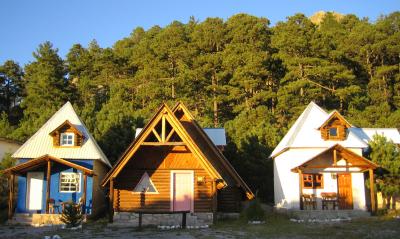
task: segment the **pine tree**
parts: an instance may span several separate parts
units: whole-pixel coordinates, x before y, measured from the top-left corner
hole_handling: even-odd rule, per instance
[[[385,136],[379,135],[374,135],[373,139],[370,143],[371,151],[370,156],[371,160],[380,166],[380,170],[376,172],[377,176],[376,180],[377,184],[377,190],[380,191],[387,200],[387,206],[389,210],[391,200],[395,200],[392,198],[400,193],[400,148],[390,140],[388,140]]]

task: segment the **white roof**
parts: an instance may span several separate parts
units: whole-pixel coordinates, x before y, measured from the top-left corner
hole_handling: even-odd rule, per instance
[[[99,160],[110,166],[112,166],[102,151],[77,114],[73,108],[70,102],[67,102],[32,136],[11,156],[15,158],[36,158],[47,154],[56,157],[64,159],[88,159]],[[71,148],[65,147],[53,147],[53,138],[48,134],[51,132],[67,120],[73,124],[85,137],[84,144],[80,147],[75,147]]]
[[[226,146],[226,138],[225,129],[223,128],[202,128],[211,140],[216,146]],[[142,130],[142,128],[136,128],[135,137],[136,138]]]
[[[329,148],[338,143],[344,147],[349,148],[364,148],[368,147],[368,144],[359,138],[353,131],[349,131],[347,139],[343,141],[335,141],[325,140],[321,138],[321,134],[318,128],[331,116],[329,114],[312,101],[295,122],[284,137],[277,146],[272,153],[270,157],[274,157],[275,156],[284,150],[290,148]]]
[[[400,135],[399,131],[395,128],[351,128],[350,130],[354,132],[357,136],[365,142],[367,143],[371,140],[373,140],[373,136],[376,134],[384,136],[388,139],[393,141],[396,144],[400,144]]]

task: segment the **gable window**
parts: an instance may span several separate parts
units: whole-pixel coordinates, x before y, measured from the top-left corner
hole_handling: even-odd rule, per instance
[[[329,136],[332,137],[338,137],[338,128],[334,127],[330,128],[329,129]]]
[[[80,183],[81,175],[80,173],[68,172],[61,172],[60,175],[60,186],[59,191],[62,192],[80,192]]]
[[[308,189],[319,189],[323,188],[323,175],[321,174],[303,174],[303,188]]]
[[[74,146],[74,133],[61,133],[60,138],[60,146]]]
[[[149,176],[147,172],[145,172],[142,176],[139,182],[136,186],[133,191],[135,193],[142,193],[157,194],[158,192]]]

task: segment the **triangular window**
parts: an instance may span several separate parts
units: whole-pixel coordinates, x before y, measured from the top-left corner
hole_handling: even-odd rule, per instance
[[[147,172],[145,172],[142,176],[139,182],[136,186],[133,191],[135,193],[154,193],[152,194],[158,193],[158,192],[149,176]]]

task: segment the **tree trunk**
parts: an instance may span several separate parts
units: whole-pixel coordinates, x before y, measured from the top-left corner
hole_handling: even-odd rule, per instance
[[[215,72],[212,77],[212,81],[213,97],[213,115],[214,127],[218,127],[219,122],[218,119],[218,110],[217,93],[217,80],[215,74]]]

